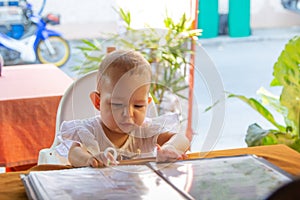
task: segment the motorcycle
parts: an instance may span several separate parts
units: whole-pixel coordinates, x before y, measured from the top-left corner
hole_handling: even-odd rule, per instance
[[[32,5],[25,0],[13,1],[6,3],[8,5],[0,5],[0,56],[1,54],[6,65],[11,65],[18,64],[23,62],[28,63],[40,62],[41,63],[52,63],[59,67],[65,64],[68,60],[70,56],[70,47],[68,41],[62,37],[62,35],[57,31],[48,29],[46,25],[56,25],[60,23],[60,16],[50,13],[45,16],[41,16],[47,0],[43,0],[41,8],[37,14],[33,13]]]

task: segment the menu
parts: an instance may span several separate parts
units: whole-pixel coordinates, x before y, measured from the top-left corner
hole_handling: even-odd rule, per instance
[[[222,157],[206,159],[197,159],[187,160],[165,163],[159,163],[151,161],[143,164],[129,164],[103,168],[92,168],[88,167],[59,170],[45,171],[33,171],[28,174],[21,176],[23,182],[29,199],[63,199],[61,200],[103,199],[190,199],[264,199],[274,191],[285,184],[292,181],[293,177],[289,174],[278,168],[266,160],[252,155],[242,155],[240,156]]]

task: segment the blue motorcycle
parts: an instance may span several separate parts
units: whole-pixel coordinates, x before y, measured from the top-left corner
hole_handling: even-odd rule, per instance
[[[47,28],[47,24],[56,25],[60,23],[60,15],[48,14],[45,16],[41,16],[47,0],[43,0],[42,6],[37,14],[33,13],[32,5],[25,0],[20,0],[18,1],[0,1],[0,54],[2,55],[5,65],[12,65],[22,63],[34,63],[38,61],[41,63],[52,63],[59,67],[65,64],[68,60],[70,56],[70,47],[68,42],[62,36],[59,32]]]

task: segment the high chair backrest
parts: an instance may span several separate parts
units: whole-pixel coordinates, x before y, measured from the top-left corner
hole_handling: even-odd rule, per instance
[[[82,119],[91,117],[96,115],[99,111],[95,109],[89,97],[90,93],[96,89],[96,82],[97,70],[90,72],[86,74],[74,81],[72,85],[67,89],[65,93],[61,99],[57,112],[56,119],[56,133],[58,132],[63,121],[67,121],[75,119]],[[56,137],[52,146],[52,147],[57,145]]]
[[[97,110],[94,107],[89,97],[90,92],[94,91],[96,86],[96,77],[97,71],[93,71],[88,73],[77,79],[71,84],[64,94],[61,99],[57,110],[55,135],[54,140],[50,148],[46,148],[39,151],[38,164],[68,164],[68,160],[58,154],[55,150],[55,146],[57,146],[59,142],[57,136],[57,134],[63,121],[66,121],[76,119],[82,119],[90,117],[96,114]]]

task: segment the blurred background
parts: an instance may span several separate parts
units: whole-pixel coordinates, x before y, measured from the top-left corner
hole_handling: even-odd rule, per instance
[[[203,30],[202,36],[199,37],[198,43],[205,51],[211,61],[210,65],[216,69],[224,87],[224,91],[237,93],[247,96],[256,96],[256,91],[261,87],[265,87],[278,94],[281,90],[268,87],[272,77],[273,66],[285,45],[293,36],[299,35],[300,27],[300,2],[296,0],[168,0],[91,0],[87,1],[75,0],[47,0],[43,13],[56,13],[60,15],[60,24],[50,28],[59,31],[71,46],[71,56],[68,62],[59,68],[74,79],[78,76],[71,68],[82,63],[83,55],[76,47],[82,45],[82,39],[97,39],[106,40],[107,34],[123,32],[123,25],[116,9],[121,8],[131,11],[132,28],[144,28],[148,26],[159,28],[163,27],[163,19],[167,14],[175,20],[184,13],[191,18],[197,18],[197,27]],[[268,128],[273,126],[267,122],[256,112],[239,100],[234,99],[226,100],[226,113],[224,121],[212,122],[212,114],[204,111],[206,107],[214,103],[211,99],[211,94],[207,86],[207,82],[201,73],[196,73],[194,91],[194,97],[197,101],[195,109],[197,115],[193,120],[193,128],[196,134],[193,144],[192,150],[198,151],[216,149],[237,148],[247,146],[244,140],[248,125],[256,122]],[[203,149],[203,144],[207,137],[210,128],[215,123],[223,124],[208,149]],[[41,0],[28,0],[33,6],[35,13],[43,5]],[[201,70],[201,61],[196,56],[196,64]]]
[[[189,16],[194,9],[196,1],[192,0],[145,0],[141,1],[135,0],[115,0],[111,1],[99,0],[90,0],[84,3],[79,0],[66,0],[62,1],[56,0],[48,0],[45,9],[45,13],[50,12],[54,12],[58,13],[62,16],[61,21],[61,25],[54,27],[58,29],[69,39],[95,37],[107,32],[113,32],[118,31],[119,25],[119,17],[117,13],[114,9],[120,7],[130,10],[132,14],[133,23],[133,27],[142,27],[146,24],[157,27],[162,27],[162,23],[161,19],[165,16],[166,10],[174,18],[179,17],[185,11]],[[209,0],[201,0],[198,5],[203,4],[205,9],[217,9],[219,15],[228,14],[230,2],[233,7],[238,6],[246,14],[249,10],[250,18],[250,24],[251,29],[273,28],[282,28],[300,25],[300,15],[296,12],[290,11],[300,6],[297,0]],[[34,6],[34,8],[39,8],[41,0],[29,0]],[[202,19],[207,21],[212,19],[217,13],[212,12],[208,15],[211,19]],[[285,5],[290,9],[286,9],[283,5]],[[243,19],[243,16],[238,17]]]

